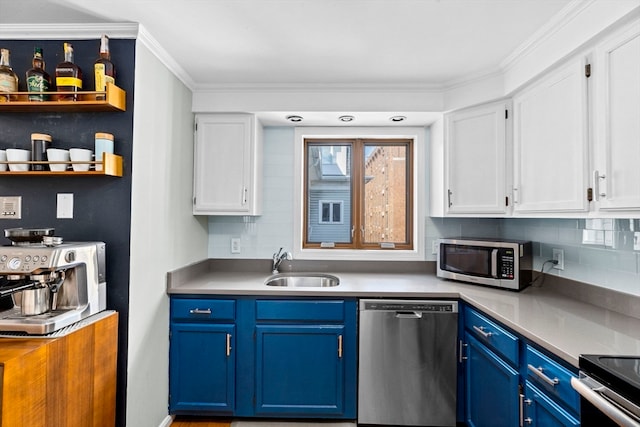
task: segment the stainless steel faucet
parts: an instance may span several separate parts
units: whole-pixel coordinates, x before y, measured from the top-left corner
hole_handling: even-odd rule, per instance
[[[273,254],[272,273],[272,274],[276,274],[279,273],[279,267],[281,263],[284,259],[291,260],[293,259],[292,254],[289,252],[283,252],[283,248],[281,247],[278,252]]]

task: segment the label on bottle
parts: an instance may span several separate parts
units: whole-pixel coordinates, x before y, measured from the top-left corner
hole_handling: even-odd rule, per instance
[[[17,90],[17,83],[16,79],[12,76],[7,74],[4,74],[0,73],[0,91],[7,92],[16,92]]]
[[[115,80],[112,76],[106,75],[105,65],[101,63],[94,64],[95,78],[95,87],[96,91],[106,91],[106,87],[107,83],[115,84]]]
[[[59,87],[64,86],[68,86],[75,87],[79,89],[83,88],[82,87],[82,80],[74,77],[56,77],[56,85]]]
[[[49,90],[49,82],[40,75],[32,75],[27,78],[27,88],[28,92],[45,92]],[[42,94],[38,94],[36,95],[29,95],[29,100],[42,101],[47,99],[46,95]]]

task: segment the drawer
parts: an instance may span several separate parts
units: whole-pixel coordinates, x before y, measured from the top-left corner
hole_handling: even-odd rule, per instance
[[[579,394],[572,387],[570,383],[572,377],[577,376],[554,360],[527,344],[525,366],[527,373],[527,379],[541,389],[549,396],[555,399],[557,402],[562,403],[570,409],[576,414],[578,414],[580,401]]]
[[[340,300],[258,300],[256,303],[256,320],[261,321],[319,321],[342,322],[345,320],[345,302]]]
[[[231,321],[235,319],[235,300],[203,299],[182,299],[172,298],[171,303],[171,318],[173,321],[188,320],[210,320]]]
[[[515,366],[518,366],[518,353],[519,339],[505,329],[470,307],[465,307],[465,328],[482,342],[494,350]]]

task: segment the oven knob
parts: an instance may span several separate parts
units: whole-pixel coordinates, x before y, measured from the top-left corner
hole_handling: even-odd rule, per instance
[[[21,262],[20,258],[16,257],[14,257],[9,260],[7,264],[8,268],[12,270],[16,270],[20,268],[21,264]]]
[[[8,258],[7,255],[2,255],[0,258],[0,262],[4,262],[2,263],[6,262],[7,258]]]
[[[43,262],[46,262],[48,258],[46,255],[44,255],[41,257],[41,261]]]
[[[31,261],[31,257],[30,255],[26,255],[24,260],[26,261],[24,262],[29,262]]]

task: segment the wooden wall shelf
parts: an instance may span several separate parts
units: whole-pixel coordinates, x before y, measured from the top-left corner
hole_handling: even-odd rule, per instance
[[[0,171],[0,176],[8,175],[19,176],[83,176],[92,175],[123,177],[123,160],[122,156],[107,153],[103,153],[103,157],[102,161],[66,162],[40,161],[18,161],[14,162],[4,161],[0,161],[0,164],[28,164],[32,165],[71,164],[69,165],[78,164],[103,165],[102,170],[75,171],[73,170],[59,171],[61,172],[47,170],[41,171],[35,171],[31,170],[27,171]]]
[[[97,112],[120,111],[126,111],[126,92],[120,88],[108,82],[106,91],[87,91],[77,92],[78,97],[78,101],[60,101],[56,100],[58,95],[71,93],[72,92],[48,92],[42,93],[49,97],[50,101],[29,101],[28,95],[38,94],[38,92],[13,92],[9,94],[9,101],[5,102],[0,102],[0,112]],[[105,100],[96,100],[96,96],[100,94],[105,94]]]

